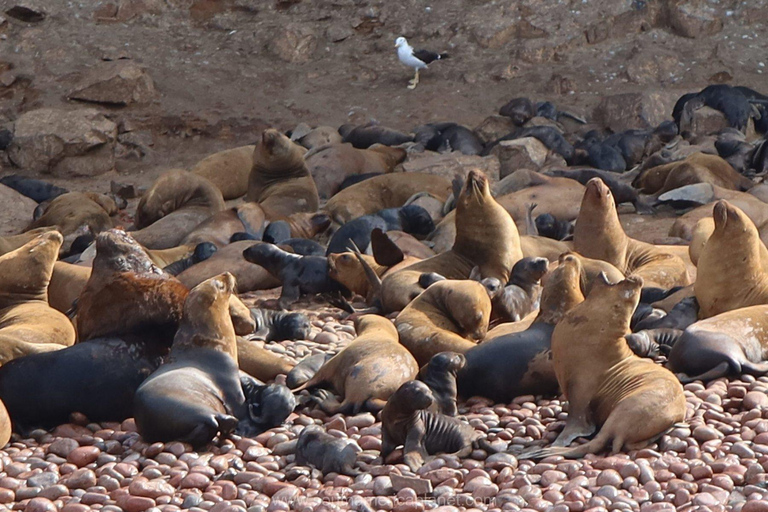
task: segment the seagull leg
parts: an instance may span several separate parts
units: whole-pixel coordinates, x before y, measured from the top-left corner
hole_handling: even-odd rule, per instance
[[[409,83],[408,89],[415,89],[419,82],[419,69],[417,68],[415,72],[415,76],[414,77]]]

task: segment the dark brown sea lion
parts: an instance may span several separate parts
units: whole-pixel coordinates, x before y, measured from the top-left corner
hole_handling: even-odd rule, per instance
[[[514,265],[509,282],[506,286],[494,278],[487,278],[480,281],[488,290],[492,300],[492,308],[491,321],[498,320],[504,322],[517,322],[532,312],[538,310],[541,296],[541,279],[547,272],[549,264],[547,258],[523,258]]]
[[[418,471],[428,456],[443,453],[451,453],[461,458],[466,457],[476,448],[482,448],[487,451],[495,452],[486,441],[484,436],[467,423],[455,418],[438,413],[430,412],[429,408],[435,400],[428,386],[420,381],[410,381],[403,384],[389,399],[381,414],[382,420],[382,437],[381,458],[383,462],[399,445],[404,447],[404,462],[413,471]]]
[[[432,357],[429,362],[420,369],[418,379],[428,385],[435,399],[430,411],[439,413],[449,416],[456,416],[458,412],[457,403],[457,373],[465,366],[466,360],[463,354],[452,352],[441,352]]]
[[[683,160],[647,169],[640,173],[633,182],[633,186],[648,194],[660,194],[687,185],[698,183],[708,183],[732,190],[748,190],[753,184],[751,180],[741,175],[727,162],[719,156],[702,153],[693,153]]]
[[[302,429],[299,435],[296,450],[296,463],[302,465],[310,465],[320,470],[323,474],[336,473],[355,477],[361,473],[354,468],[356,461],[356,451],[354,445],[350,441],[346,441],[327,434],[320,425],[311,425]]]
[[[236,290],[235,278],[230,274],[224,274],[199,284],[190,292],[185,302],[182,320],[173,342],[168,362],[160,366],[136,391],[134,407],[138,431],[147,442],[182,440],[198,447],[209,444],[217,433],[223,438],[235,430],[241,421],[250,421],[248,406],[240,379],[237,361],[237,345],[235,331],[229,312],[230,297]]]
[[[613,453],[645,447],[686,417],[686,402],[682,387],[672,373],[649,360],[637,357],[629,348],[624,337],[628,333],[631,316],[638,304],[643,283],[641,278],[632,276],[618,283],[611,284],[604,280],[596,281],[585,301],[571,309],[556,326],[551,339],[553,363],[560,388],[569,402],[568,416],[565,427],[551,447],[531,450],[521,455],[526,458],[541,458],[553,455],[575,458],[601,452],[610,444]],[[593,434],[598,429],[597,435],[590,442],[574,447],[568,447],[576,438]]]
[[[677,375],[681,382],[685,383],[697,380],[707,381],[732,375],[750,374],[757,377],[768,373],[768,330],[766,324],[768,317],[768,305],[757,305],[724,312],[690,325],[673,345],[669,354],[667,367]]]
[[[357,338],[340,352],[321,367],[309,381],[295,390],[297,392],[326,384],[330,384],[335,392],[344,397],[340,404],[334,404],[332,400],[327,400],[320,406],[328,413],[358,414],[363,408],[375,411],[379,411],[401,384],[416,377],[419,370],[417,363],[408,351],[399,343],[397,330],[391,321],[383,317],[375,315],[363,315],[356,320]]]
[[[387,174],[371,178],[342,190],[329,199],[324,209],[336,223],[343,224],[364,215],[369,215],[387,208],[400,208],[414,195],[421,192],[427,192],[442,201],[446,200],[451,192],[451,181],[446,177],[414,172]]]
[[[413,140],[413,136],[381,125],[373,121],[366,124],[357,126],[346,124],[341,126],[338,131],[342,135],[344,143],[350,143],[356,148],[365,149],[370,147],[375,144],[380,144],[388,146],[396,146]]]
[[[372,146],[368,149],[356,149],[350,144],[333,144],[319,149],[306,158],[306,165],[314,179],[320,197],[326,199],[331,197],[338,192],[341,184],[348,176],[373,173],[389,173],[406,158],[406,151],[401,148],[393,148],[378,144]]]
[[[248,187],[248,181],[253,162],[254,145],[248,145],[218,152],[208,156],[192,167],[191,172],[209,180],[220,190],[225,200],[236,199],[246,194]]]
[[[253,166],[250,172],[246,200],[260,204],[264,211],[268,220],[275,220],[296,213],[317,211],[319,204],[317,189],[304,161],[304,150],[277,130],[269,129],[264,131],[253,152]]]
[[[402,310],[395,320],[401,344],[408,349],[420,365],[427,364],[432,357],[438,353],[447,351],[463,353],[475,346],[476,342],[484,338],[487,332],[491,311],[491,302],[486,288],[476,281],[464,280],[442,280],[431,285]]]
[[[137,230],[131,233],[134,239],[148,249],[163,249],[175,247],[196,227],[210,216],[226,208],[220,191],[214,184],[202,177],[184,170],[174,169],[166,172],[159,177],[138,203],[134,222]]]
[[[468,175],[464,186],[459,196],[456,212],[456,239],[452,249],[388,275],[382,282],[381,302],[385,312],[401,310],[423,290],[418,281],[422,273],[436,272],[448,279],[467,279],[473,267],[478,266],[481,278],[494,277],[506,284],[514,264],[523,257],[517,228],[509,215],[491,196],[488,180],[482,172],[473,169]]]
[[[764,269],[763,258],[765,248],[754,225],[744,212],[725,201],[719,201],[713,208],[714,230],[701,250],[698,259],[698,276],[693,288],[700,307],[699,318],[708,318],[727,311],[760,304],[768,304],[768,275]]]
[[[642,277],[647,287],[655,287],[663,289],[669,289],[675,286],[684,286],[690,283],[685,262],[675,255],[664,252],[655,246],[629,238],[625,233],[619,219],[611,191],[600,179],[595,178],[588,182],[575,228],[573,246],[576,251],[584,256],[609,262],[626,275],[636,275]]]
[[[72,345],[75,341],[75,330],[68,318],[60,312],[49,306],[47,291],[54,265],[63,240],[62,235],[56,231],[50,231],[39,235],[23,246],[0,257],[0,365],[25,355],[56,350]]]
[[[499,403],[506,403],[518,396],[527,394],[550,395],[557,392],[558,386],[551,359],[550,340],[554,328],[567,312],[584,300],[582,285],[585,280],[579,258],[573,254],[564,254],[556,267],[545,276],[540,309],[530,327],[488,338],[465,353],[466,365],[457,375],[458,392],[461,397],[485,396]]]

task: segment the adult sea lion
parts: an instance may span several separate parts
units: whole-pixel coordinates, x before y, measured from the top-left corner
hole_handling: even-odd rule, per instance
[[[235,233],[244,232],[256,236],[262,231],[266,220],[266,216],[262,208],[257,203],[244,203],[233,208],[223,210],[215,213],[199,224],[188,234],[184,238],[181,243],[195,245],[205,242],[213,242],[219,249],[228,244]]]
[[[61,261],[55,261],[50,281],[48,287],[48,302],[51,307],[65,314],[72,309],[74,303],[84,288],[91,274],[91,267],[73,264]]]
[[[431,217],[425,209],[416,205],[407,205],[400,208],[391,208],[382,210],[372,215],[364,215],[343,225],[334,233],[329,242],[326,254],[345,252],[353,249],[353,244],[365,251],[371,243],[371,237],[373,229],[378,229],[384,232],[391,230],[401,231],[414,235],[424,237],[433,231],[435,226]]]
[[[614,453],[624,449],[641,449],[659,437],[675,424],[685,419],[686,402],[682,387],[670,371],[632,353],[623,337],[628,333],[631,316],[638,304],[643,283],[641,278],[632,275],[619,283],[611,284],[604,280],[597,281],[584,302],[571,309],[554,329],[551,342],[553,363],[560,388],[569,402],[569,409],[565,427],[551,447],[531,450],[521,456],[527,458],[541,458],[553,455],[575,458],[600,452],[610,444]],[[590,442],[574,447],[568,447],[576,438],[593,434],[599,428],[597,435]]]
[[[277,130],[267,129],[263,133],[253,152],[253,165],[249,177],[246,201],[259,203],[263,209],[268,220],[274,220],[301,212],[314,212],[318,209],[319,201],[317,189],[304,161],[304,150]]]
[[[479,170],[471,170],[468,175],[458,199],[456,213],[456,238],[453,247],[448,251],[414,264],[404,269],[387,275],[382,281],[381,302],[386,313],[402,309],[424,289],[417,283],[422,273],[434,272],[448,279],[466,279],[476,265],[482,278],[495,277],[506,284],[514,264],[523,257],[517,228],[509,214],[492,198],[487,177]]]
[[[364,409],[377,411],[383,408],[387,400],[398,388],[402,383],[415,378],[419,370],[417,363],[405,347],[399,343],[397,329],[391,321],[383,317],[375,315],[363,315],[355,321],[358,337],[340,352],[324,364],[310,380],[295,390],[295,392],[320,386],[324,384],[330,384],[335,392],[344,397],[340,404],[328,399],[319,405],[328,413],[357,414]]]
[[[684,286],[690,283],[685,262],[677,256],[664,252],[655,246],[629,238],[625,233],[619,219],[611,191],[600,179],[595,178],[589,181],[587,185],[574,231],[573,247],[579,253],[589,258],[600,259],[608,262],[615,266],[626,275],[634,274],[643,278],[646,286],[667,289],[680,285]]]
[[[409,350],[420,366],[428,363],[431,358],[438,353],[447,351],[463,353],[475,346],[476,342],[484,338],[486,334],[491,314],[491,301],[485,287],[476,281],[464,280],[442,280],[431,285],[402,310],[395,320],[401,344]]]
[[[221,191],[224,200],[236,199],[246,194],[248,187],[248,181],[253,163],[254,144],[221,151],[208,156],[196,164],[190,171],[210,181]]]
[[[732,190],[748,190],[753,184],[751,180],[738,173],[730,164],[720,157],[699,152],[691,154],[683,160],[647,169],[640,173],[633,182],[634,186],[646,194],[660,194],[687,185],[698,183],[708,183]]]
[[[718,201],[713,208],[714,230],[702,248],[698,258],[697,279],[694,285],[694,292],[700,307],[699,318],[708,318],[727,311],[760,304],[768,304],[768,275],[763,266],[763,256],[765,248],[753,223],[741,210],[725,201]]]
[[[39,228],[36,228],[19,234],[0,237],[0,255],[2,255],[17,249],[43,233],[57,229],[54,227],[43,227]]]
[[[49,306],[47,291],[53,269],[63,238],[57,231],[50,231],[39,235],[23,246],[0,257],[0,331],[0,365],[25,355],[61,349],[74,343],[75,339],[75,330],[67,317]]]
[[[8,412],[1,400],[0,402],[0,447],[4,447],[9,441],[11,437],[12,427],[11,420],[8,414]]]

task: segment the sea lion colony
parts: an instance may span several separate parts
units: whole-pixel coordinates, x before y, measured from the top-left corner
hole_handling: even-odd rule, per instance
[[[756,123],[760,95],[724,85],[681,97],[669,121],[654,129],[609,133],[542,104],[518,97],[499,109],[516,127],[484,143],[473,130],[450,123],[424,125],[409,134],[377,125],[262,132],[255,144],[210,155],[190,170],[170,169],[142,194],[127,231],[114,216],[125,204],[99,192],[75,193],[18,175],[2,182],[39,203],[25,231],[0,241],[0,444],[9,443],[0,459],[0,502],[19,510],[77,510],[88,505],[105,510],[187,509],[311,510],[318,506],[370,510],[421,510],[438,506],[508,510],[660,510],[664,508],[760,510],[768,478],[768,264],[763,125]],[[540,144],[549,154],[541,169],[507,168],[503,180],[472,167],[450,175],[403,172],[399,165],[434,150],[484,154],[512,147]],[[675,219],[668,237],[660,240],[630,238],[623,224],[642,215]],[[705,105],[718,110],[729,127],[717,133],[697,133],[696,112]]]

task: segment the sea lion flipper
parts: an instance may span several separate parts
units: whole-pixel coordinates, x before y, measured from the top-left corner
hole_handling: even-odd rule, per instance
[[[381,279],[365,260],[362,256],[360,249],[357,246],[354,241],[351,240],[353,252],[363,268],[367,279],[373,291],[373,297],[380,297],[382,283]]]
[[[539,205],[536,203],[530,203],[526,205],[526,229],[527,235],[532,236],[538,236],[539,234],[533,215],[533,210]]]
[[[385,232],[379,228],[375,228],[371,233],[370,237],[371,241],[371,247],[374,259],[378,265],[390,267],[402,262],[405,256],[403,252],[389,237]]]

